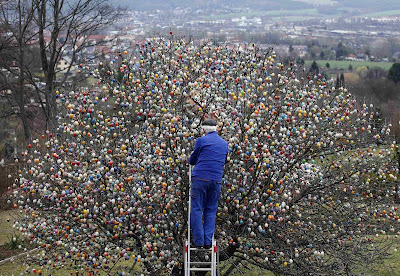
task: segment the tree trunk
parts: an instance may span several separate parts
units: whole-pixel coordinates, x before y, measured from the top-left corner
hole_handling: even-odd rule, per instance
[[[24,52],[20,47],[20,55],[21,53],[20,60],[20,65],[19,82],[19,86],[17,90],[17,100],[20,111],[19,115],[23,125],[25,140],[29,140],[31,136],[31,132],[27,118],[27,116],[24,104],[25,103],[24,98],[25,91],[24,86],[24,78],[23,65],[24,59],[23,54],[24,56]]]
[[[55,119],[53,116],[55,113],[56,108],[55,104],[52,100],[52,93],[54,86],[53,80],[54,78],[52,73],[51,67],[48,60],[46,50],[46,44],[44,36],[44,33],[46,25],[46,5],[45,1],[37,1],[36,6],[38,21],[38,32],[40,51],[40,57],[42,68],[45,78],[45,82],[46,84],[44,93],[46,102],[45,106],[46,124],[46,129],[51,130],[55,130]]]
[[[25,61],[24,56],[25,54],[24,49],[24,45],[21,19],[22,15],[20,13],[19,18],[20,19],[19,26],[19,36],[18,40],[19,52],[19,86],[17,90],[17,97],[16,97],[20,111],[19,115],[21,119],[23,125],[24,131],[24,135],[26,140],[29,140],[31,136],[31,131],[28,123],[27,116],[25,109],[24,93],[25,95],[24,82],[25,78],[24,77],[24,63]]]
[[[49,72],[49,73],[46,77],[45,95],[46,101],[46,110],[47,114],[46,118],[47,122],[47,129],[51,131],[55,130],[57,126],[57,106],[55,93],[54,88],[54,78],[53,74]]]

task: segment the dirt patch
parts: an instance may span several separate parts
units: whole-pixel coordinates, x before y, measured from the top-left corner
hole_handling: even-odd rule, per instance
[[[24,252],[26,251],[22,248],[20,249],[16,249],[12,250],[7,248],[6,247],[5,245],[1,245],[0,248],[0,260],[3,260],[19,254]]]

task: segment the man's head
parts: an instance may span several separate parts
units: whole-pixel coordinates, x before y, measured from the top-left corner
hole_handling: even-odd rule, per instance
[[[217,124],[216,120],[212,119],[206,119],[202,124],[202,128],[205,134],[210,133],[208,132],[216,131],[217,129]]]

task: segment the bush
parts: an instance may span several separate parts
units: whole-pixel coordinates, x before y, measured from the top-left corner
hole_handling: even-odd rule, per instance
[[[9,241],[5,243],[5,247],[10,250],[12,250],[21,249],[23,244],[26,242],[18,235],[14,235],[14,233],[9,239]]]

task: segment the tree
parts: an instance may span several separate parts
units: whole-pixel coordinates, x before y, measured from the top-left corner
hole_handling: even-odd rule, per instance
[[[398,105],[396,110],[395,108],[396,111],[390,113],[392,114],[391,119],[393,123],[392,132],[393,130],[394,136],[395,134],[398,140],[398,144],[400,141],[399,142],[400,132],[400,109]],[[399,195],[400,197],[400,194]],[[399,199],[400,201],[400,198]]]
[[[336,82],[335,87],[338,88],[341,86],[339,75],[337,74]]]
[[[310,67],[309,72],[314,74],[318,74],[319,73],[319,69],[318,65],[315,60],[314,60]]]
[[[76,63],[78,54],[86,47],[91,45],[85,38],[100,31],[105,27],[111,25],[117,15],[106,0],[92,0],[76,1],[71,5],[65,0],[56,0],[52,1],[44,0],[35,0],[35,9],[41,60],[46,85],[44,91],[46,103],[45,112],[49,129],[54,129],[57,124],[57,105],[55,89],[55,80],[57,72],[57,63],[63,55],[67,47],[72,50],[71,57],[72,61],[63,78],[61,84],[65,82],[72,66]],[[46,42],[46,33],[49,33],[49,43]]]
[[[308,52],[310,53],[310,56],[313,60],[316,56],[317,58],[317,53],[320,53],[321,50],[320,49],[318,46],[313,46],[308,48]]]
[[[330,65],[328,61],[326,64],[326,68],[329,69],[330,67]]]
[[[267,34],[266,32],[264,39],[266,44],[267,43],[274,44],[274,45],[278,45],[282,43],[282,41],[281,34],[278,32],[268,32]],[[246,33],[244,32],[241,34],[245,35]]]
[[[366,99],[369,103],[373,103],[380,107],[382,116],[383,117],[392,122],[399,122],[397,112],[400,108],[399,84],[389,79],[387,71],[377,68],[369,69],[365,67],[358,67],[356,71],[360,78],[360,80],[355,82],[349,83],[352,87],[353,94],[363,99]],[[391,131],[392,135],[400,136],[399,126],[395,123]]]
[[[299,57],[296,59],[296,64],[302,66],[304,66],[305,62],[304,59],[303,59]]]
[[[400,81],[400,63],[394,63],[389,70],[388,74],[389,78],[395,82],[396,83]]]
[[[340,86],[344,86],[345,84],[345,80],[344,75],[345,74],[341,73],[340,78]]]
[[[27,101],[26,96],[26,84],[27,74],[26,69],[29,65],[27,53],[30,51],[28,44],[34,35],[33,24],[32,24],[34,13],[30,1],[17,0],[19,1],[6,2],[0,4],[0,25],[9,33],[8,37],[2,39],[2,45],[0,52],[3,67],[0,73],[4,88],[11,91],[11,99],[8,99],[11,104],[15,101],[18,107],[18,113],[22,123],[24,131],[24,135],[27,140],[31,137],[31,131],[28,120],[28,116],[25,107]],[[16,63],[17,67],[11,64]],[[11,117],[14,113],[9,113]]]
[[[72,266],[96,273],[101,270],[114,276],[116,272],[129,271],[140,261],[145,272],[179,274],[182,270],[183,241],[187,227],[187,206],[189,192],[187,160],[199,135],[201,121],[210,116],[218,117],[221,136],[228,140],[230,151],[224,171],[223,187],[218,211],[216,237],[220,243],[222,260],[230,259],[235,263],[248,264],[283,275],[332,274],[351,274],[354,270],[363,271],[374,262],[382,262],[393,242],[388,233],[399,233],[398,211],[392,207],[393,187],[373,190],[377,178],[395,178],[399,171],[391,164],[390,146],[376,149],[377,139],[384,143],[390,128],[384,124],[378,129],[371,129],[373,118],[368,107],[359,104],[345,88],[333,88],[332,83],[298,69],[292,62],[288,67],[276,62],[274,53],[264,53],[250,44],[245,50],[194,44],[183,40],[175,40],[171,38],[143,42],[111,63],[103,63],[92,73],[102,81],[100,91],[71,91],[61,94],[65,106],[61,111],[59,125],[54,133],[48,132],[31,144],[19,159],[21,166],[20,174],[10,192],[10,200],[23,214],[14,224],[28,239],[46,249],[43,255],[26,258],[29,269],[42,266]],[[116,78],[121,70],[124,74],[121,83]],[[388,240],[381,238],[377,233],[382,233]]]
[[[338,44],[338,46],[336,52],[336,58],[339,59],[348,55],[349,51],[343,44],[341,41]]]
[[[57,124],[57,109],[56,80],[58,72],[57,63],[69,52],[71,62],[65,73],[57,80],[59,88],[63,86],[67,79],[72,67],[76,65],[79,53],[88,46],[92,44],[88,37],[99,32],[105,27],[111,25],[116,18],[117,13],[108,5],[108,1],[102,0],[69,1],[63,0],[35,0],[31,1],[20,0],[16,1],[8,1],[1,6],[2,22],[6,32],[11,32],[18,50],[13,57],[19,64],[19,83],[18,102],[21,118],[23,122],[26,138],[30,136],[28,124],[25,118],[23,105],[24,97],[22,87],[28,84],[35,88],[38,100],[45,116],[47,129],[53,129]],[[27,56],[40,60],[40,69],[44,76],[45,86],[43,90],[35,80],[37,68],[33,68],[25,61],[27,45],[36,43],[39,54]]]
[[[289,54],[291,54],[292,55],[294,50],[293,45],[289,45]]]
[[[351,73],[353,70],[353,68],[351,64],[350,64],[348,68],[348,69]]]

